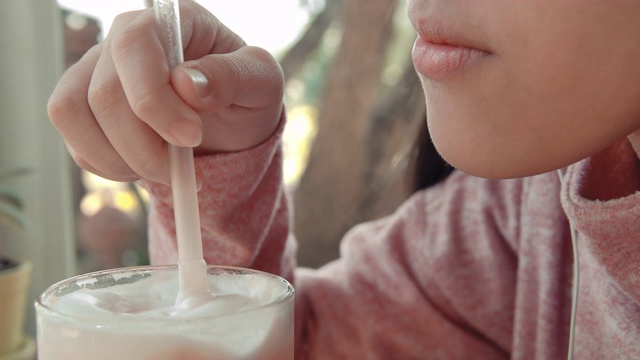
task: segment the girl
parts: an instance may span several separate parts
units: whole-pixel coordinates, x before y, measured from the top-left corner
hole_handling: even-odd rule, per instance
[[[409,17],[418,34],[412,56],[425,91],[429,132],[438,151],[458,171],[426,190],[417,192],[390,217],[355,227],[342,241],[341,258],[318,270],[295,269],[295,241],[290,235],[289,210],[282,185],[280,137],[285,116],[282,103],[283,79],[277,63],[266,51],[249,46],[198,5],[186,1],[181,9],[186,62],[169,74],[155,32],[153,13],[146,11],[124,14],[117,19],[108,37],[65,74],[53,94],[49,106],[50,116],[79,165],[103,177],[125,181],[142,179],[152,195],[150,222],[150,250],[154,264],[177,262],[166,143],[195,147],[202,185],[200,196],[205,258],[210,263],[250,267],[283,275],[296,285],[296,359],[558,359],[567,356],[571,342],[578,359],[640,359],[640,194],[640,138],[634,132],[640,129],[640,3],[634,0],[594,1],[560,0],[517,1],[409,0]],[[574,342],[570,341],[573,278],[572,231],[577,233],[581,281]]]

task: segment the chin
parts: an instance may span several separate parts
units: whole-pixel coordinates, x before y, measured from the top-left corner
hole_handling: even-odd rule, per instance
[[[547,169],[545,168],[536,170],[536,169],[525,168],[520,166],[515,166],[509,167],[502,163],[485,162],[484,165],[479,166],[478,163],[474,163],[464,162],[457,165],[451,161],[450,164],[459,170],[473,176],[489,179],[508,179],[519,178],[536,175],[547,172],[554,169]]]
[[[512,149],[505,147],[498,146],[498,148],[486,147],[463,146],[457,142],[449,143],[442,143],[434,140],[434,145],[445,161],[455,168],[470,175],[490,179],[507,179],[518,178],[536,175],[557,170],[571,163],[547,157],[535,152],[520,148]]]

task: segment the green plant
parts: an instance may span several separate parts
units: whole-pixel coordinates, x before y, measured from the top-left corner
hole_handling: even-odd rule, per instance
[[[22,195],[19,190],[9,184],[5,183],[8,179],[26,174],[30,172],[29,168],[19,167],[21,168],[0,169],[0,224],[5,223],[21,228],[25,227],[27,223],[27,219],[23,211],[22,205]],[[2,249],[0,246],[0,270],[10,269],[18,266],[18,263],[2,254]]]
[[[9,223],[22,228],[26,225],[27,220],[22,207],[22,194],[14,187],[4,182],[8,179],[26,174],[30,172],[29,168],[19,167],[21,168],[0,169],[0,221]]]

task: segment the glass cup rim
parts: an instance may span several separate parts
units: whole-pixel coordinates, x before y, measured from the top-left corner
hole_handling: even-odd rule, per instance
[[[36,313],[43,312],[62,321],[72,321],[76,323],[80,322],[89,324],[93,326],[109,326],[114,325],[106,319],[99,319],[88,317],[80,317],[59,312],[46,303],[45,298],[52,295],[57,289],[71,284],[80,280],[94,278],[104,275],[142,272],[163,271],[175,271],[179,267],[176,265],[144,265],[140,266],[121,267],[103,270],[76,275],[57,282],[49,286],[38,295],[35,301]],[[255,274],[268,277],[281,282],[284,286],[283,294],[274,301],[247,309],[227,314],[220,314],[195,318],[142,318],[127,320],[119,319],[118,324],[123,326],[127,323],[165,323],[165,322],[186,324],[206,322],[206,321],[245,314],[283,306],[288,302],[292,302],[295,297],[295,291],[291,283],[282,277],[274,274],[258,270],[247,268],[230,266],[212,265],[207,265],[207,271],[214,270],[219,270],[227,272]]]

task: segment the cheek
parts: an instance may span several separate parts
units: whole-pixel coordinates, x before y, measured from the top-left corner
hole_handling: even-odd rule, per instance
[[[640,111],[635,103],[612,99],[602,102],[603,94],[593,97],[574,92],[564,94],[548,89],[535,96],[523,91],[523,84],[497,71],[490,81],[467,81],[458,86],[449,86],[423,81],[427,105],[427,120],[433,141],[440,154],[453,166],[472,175],[489,178],[509,178],[538,174],[566,166],[599,151],[639,127]]]
[[[536,110],[545,109],[538,104],[530,103],[531,98],[514,95],[514,87],[509,76],[505,76],[504,65],[499,57],[493,57],[485,63],[451,82],[444,84],[422,79],[427,107],[427,122],[434,144],[445,160],[458,169],[477,176],[492,178],[503,178],[528,175],[540,171],[547,166],[546,161],[550,147],[544,133],[545,124],[534,120],[541,117]]]
[[[533,175],[563,167],[596,153],[640,127],[640,41],[622,40],[615,34],[634,33],[629,28],[613,29],[616,22],[612,20],[606,24],[611,33],[601,34],[588,32],[575,23],[562,31],[555,29],[527,38],[525,32],[512,41],[507,38],[490,61],[451,82],[437,83],[422,78],[427,104],[427,120],[433,141],[441,155],[456,168],[477,176],[492,178],[505,178]],[[554,37],[559,31],[567,35],[558,42]]]
[[[636,0],[590,1],[572,0],[544,0],[525,2],[515,2],[511,0],[494,0],[485,2],[480,36],[489,43],[494,55],[490,61],[449,82],[437,83],[423,79],[427,105],[428,125],[435,145],[443,157],[455,167],[477,176],[499,178],[533,175],[563,167],[596,153],[640,127],[640,35],[640,3]]]

